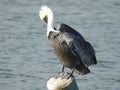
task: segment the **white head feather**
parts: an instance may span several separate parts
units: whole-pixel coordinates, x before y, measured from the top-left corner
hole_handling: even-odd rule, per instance
[[[45,6],[41,6],[39,13],[40,18],[43,22],[46,16],[48,18],[49,16],[49,20],[53,21],[53,13],[51,9],[49,7]]]
[[[52,31],[57,32],[59,31],[54,30],[53,26],[53,22],[54,16],[52,11],[49,7],[45,6],[41,6],[39,13],[39,15],[41,20],[46,22],[47,24],[47,36],[49,36],[49,32]]]

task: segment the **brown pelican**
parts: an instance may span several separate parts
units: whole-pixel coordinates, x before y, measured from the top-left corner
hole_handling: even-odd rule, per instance
[[[53,27],[53,18],[54,18],[52,10],[46,6],[42,6],[39,12],[39,15],[41,20],[46,22],[47,24],[47,36],[51,46],[54,48],[55,53],[59,60],[62,65],[63,65],[62,72],[64,72],[64,67],[68,67],[68,68],[72,69],[72,71],[71,76],[74,71],[78,74],[80,75],[84,75],[90,72],[89,68],[87,67],[93,64],[97,64],[95,53],[95,51],[90,43],[84,39],[82,35],[69,26],[65,24],[60,24],[57,29]]]

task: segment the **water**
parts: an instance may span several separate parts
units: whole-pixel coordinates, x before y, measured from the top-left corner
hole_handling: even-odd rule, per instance
[[[60,0],[51,0],[47,1],[43,0],[1,0],[0,3],[0,90],[47,90],[46,85],[47,80],[52,76],[56,74],[60,69],[60,65],[54,54],[53,49],[49,45],[46,36],[46,25],[42,22],[40,20],[38,15],[39,9],[42,4],[45,4],[52,8],[55,14],[55,27],[59,22],[63,22],[71,26],[81,33],[89,42],[91,42],[95,49],[98,62],[98,64],[90,67],[91,73],[85,76],[80,76],[75,74],[76,79],[80,90],[119,90],[120,88],[120,49],[120,0],[68,0],[64,1]]]

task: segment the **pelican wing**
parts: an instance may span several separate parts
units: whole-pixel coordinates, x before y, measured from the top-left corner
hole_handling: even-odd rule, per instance
[[[77,37],[73,34],[66,32],[61,36],[62,40],[64,40],[67,44],[70,49],[71,49],[72,53],[78,57],[79,56],[83,63],[88,66],[92,64],[96,64],[97,62],[96,63],[95,51],[90,43],[82,39],[82,41],[80,37]]]
[[[88,66],[92,64],[96,64],[97,62],[96,63],[95,51],[90,43],[86,41],[80,40],[79,38],[75,38],[71,41],[73,45],[72,47],[76,48],[74,49],[79,55],[83,63],[87,65]]]

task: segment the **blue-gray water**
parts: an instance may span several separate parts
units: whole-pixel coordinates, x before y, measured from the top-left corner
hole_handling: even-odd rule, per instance
[[[38,15],[39,10],[41,5],[45,4],[52,8],[55,14],[55,27],[59,22],[63,22],[71,26],[82,34],[94,47],[96,51],[97,61],[98,59],[98,64],[90,67],[91,73],[85,76],[81,76],[74,74],[78,85],[80,90],[120,90],[120,0],[63,0],[41,0],[0,0],[0,90],[47,90],[46,83],[49,78],[54,75],[59,71],[61,66],[56,58],[52,48],[49,45],[46,35],[46,27],[45,23],[41,22]]]

